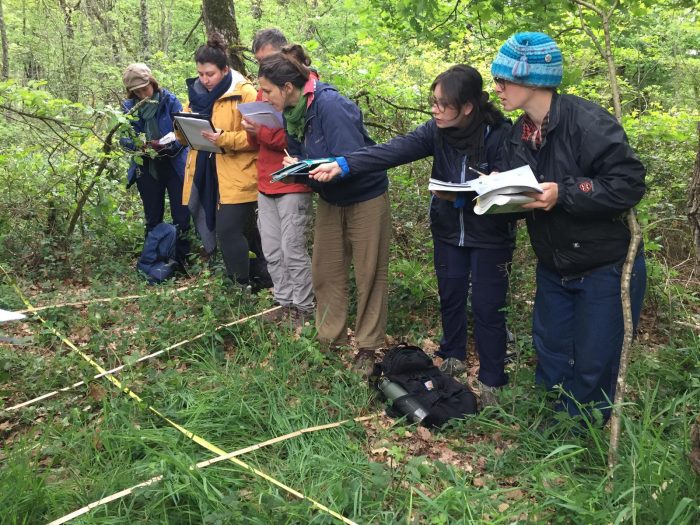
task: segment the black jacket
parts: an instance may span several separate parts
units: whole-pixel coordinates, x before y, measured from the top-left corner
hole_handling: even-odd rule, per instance
[[[468,157],[446,143],[436,123],[432,119],[412,132],[392,139],[387,143],[360,149],[346,156],[351,178],[362,178],[356,174],[376,170],[382,170],[408,163],[420,159],[433,156],[432,178],[452,182],[464,182],[478,176],[468,169]],[[452,202],[432,196],[430,209],[431,229],[434,237],[451,245],[471,247],[492,248],[513,247],[515,242],[515,219],[513,215],[476,215],[473,210],[475,193],[465,193],[467,201],[463,208],[455,208]],[[504,164],[501,158],[501,146],[507,138],[511,127],[510,122],[504,120],[485,130],[485,162],[479,166],[479,171],[488,173],[493,170],[503,170]]]
[[[640,201],[645,191],[645,169],[632,150],[623,129],[613,116],[598,105],[575,96],[554,94],[550,110],[548,128],[541,148],[537,153],[521,141],[522,118],[516,123],[506,144],[505,155],[511,169],[528,163],[540,182],[556,182],[558,186],[558,202],[552,210],[528,213],[526,217],[531,243],[541,264],[567,278],[580,276],[597,268],[623,261],[627,252],[630,236],[625,217],[627,211]]]
[[[288,134],[288,150],[292,156],[304,159],[344,156],[362,147],[375,144],[364,127],[361,111],[353,102],[338,93],[335,87],[312,79],[309,84],[309,90],[313,89],[313,97],[306,112],[303,144]],[[319,182],[307,177],[299,178],[299,182],[305,182],[327,202],[333,205],[345,206],[370,200],[384,194],[388,187],[387,171],[378,169],[361,178],[336,178],[329,182]]]

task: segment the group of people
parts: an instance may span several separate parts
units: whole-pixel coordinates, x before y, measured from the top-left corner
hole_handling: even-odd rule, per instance
[[[188,81],[189,110],[210,115],[215,131],[202,133],[223,153],[186,152],[178,141],[162,146],[158,140],[173,128],[170,115],[182,108],[174,95],[159,87],[144,64],[132,64],[123,75],[129,97],[125,110],[146,97],[158,103],[142,106],[133,125],[135,131],[145,133],[145,147],[156,151],[130,167],[130,182],[136,182],[144,204],[147,230],[163,220],[163,195],[168,190],[173,220],[182,234],[188,230],[190,209],[206,250],[220,248],[229,277],[243,286],[251,282],[249,262],[250,239],[259,236],[279,309],[269,316],[273,321],[283,317],[303,322],[314,313],[319,342],[327,349],[340,349],[347,344],[349,269],[353,265],[357,296],[355,339],[359,348],[353,368],[367,374],[385,343],[388,303],[388,270],[391,223],[387,169],[433,156],[432,178],[462,183],[479,175],[530,165],[542,188],[518,214],[476,215],[472,198],[451,192],[433,192],[429,208],[443,334],[437,354],[444,372],[456,375],[466,371],[467,297],[470,292],[475,345],[480,364],[479,378],[482,404],[498,403],[499,389],[507,383],[505,309],[517,219],[524,217],[538,262],[532,338],[537,355],[536,380],[549,390],[562,386],[557,408],[579,416],[582,405],[598,407],[606,420],[614,395],[623,337],[620,276],[631,238],[625,217],[644,195],[645,169],[632,150],[622,127],[610,113],[590,101],[556,92],[563,75],[562,54],[556,43],[544,33],[516,33],[502,45],[491,66],[495,91],[505,111],[524,110],[513,125],[489,99],[479,71],[467,65],[455,65],[437,76],[430,89],[431,119],[413,131],[378,145],[367,134],[359,107],[320,78],[301,46],[288,44],[280,31],[268,28],[257,33],[251,48],[259,64],[259,90],[227,64],[225,45],[215,37],[195,52],[198,77]],[[242,118],[237,103],[265,100],[284,115],[284,128],[272,129]],[[644,257],[641,248],[633,266],[630,295],[635,326],[639,318],[646,280]],[[334,158],[288,183],[272,183],[270,174],[301,159]],[[312,214],[312,192],[318,194],[311,259],[306,250],[306,237]],[[182,258],[189,248],[183,237],[177,248]],[[253,219],[258,208],[257,229]]]

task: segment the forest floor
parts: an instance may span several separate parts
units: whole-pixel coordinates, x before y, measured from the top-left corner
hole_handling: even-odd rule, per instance
[[[222,278],[205,272],[150,288],[134,274],[117,268],[87,282],[39,280],[15,276],[18,291],[7,278],[0,287],[0,306],[8,310],[26,310],[18,289],[34,307],[50,306],[20,321],[3,324],[0,333],[0,508],[0,523],[46,523],[95,501],[160,475],[162,479],[88,511],[72,523],[409,523],[443,524],[462,523],[697,523],[700,518],[700,480],[689,465],[690,428],[700,408],[700,288],[690,269],[683,267],[656,289],[650,289],[633,355],[624,415],[620,459],[611,483],[606,468],[609,428],[575,424],[552,410],[552,396],[534,387],[534,356],[529,338],[532,286],[512,294],[508,322],[517,339],[510,349],[518,355],[509,366],[510,383],[501,393],[501,405],[437,431],[390,419],[364,380],[350,370],[355,345],[338,354],[324,354],[316,341],[312,321],[297,330],[289,325],[270,325],[257,318],[232,323],[272,307],[269,291],[251,297],[234,290]],[[434,278],[425,263],[392,261],[389,343],[405,340],[421,345],[429,354],[436,350],[440,332]],[[192,470],[197,462],[290,434],[295,436],[240,453],[235,459]],[[473,387],[478,363],[471,348],[469,374],[462,378]],[[117,385],[96,373],[122,365]],[[23,406],[15,406],[81,381],[85,383]],[[526,265],[512,280],[523,283],[533,269]],[[161,354],[138,363],[139,359],[162,350]]]

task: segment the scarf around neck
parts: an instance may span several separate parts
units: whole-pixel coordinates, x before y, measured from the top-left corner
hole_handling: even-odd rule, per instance
[[[157,115],[160,103],[160,91],[155,91],[148,101],[139,110],[139,117],[144,121],[144,131],[147,141],[157,140],[161,138],[161,134],[158,122]],[[159,180],[156,158],[144,157],[144,167],[148,167],[148,174],[156,180]]]
[[[477,105],[473,105],[473,109],[466,126],[461,128],[455,127],[439,129],[446,143],[461,153],[466,154],[470,165],[475,166],[483,162],[484,152],[484,130],[485,118]]]
[[[299,100],[295,106],[284,109],[283,113],[286,123],[286,129],[289,134],[300,142],[303,142],[305,117],[307,106],[307,97],[302,93]]]
[[[233,70],[230,70],[210,92],[202,85],[198,78],[191,78],[186,81],[188,88],[188,95],[190,108],[193,112],[211,116],[213,109],[213,103],[228,91],[232,84]]]

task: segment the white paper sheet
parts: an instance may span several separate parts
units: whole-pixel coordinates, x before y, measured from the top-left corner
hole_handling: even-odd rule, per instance
[[[26,318],[26,315],[17,312],[9,311],[0,308],[0,322],[5,322],[19,320]]]

